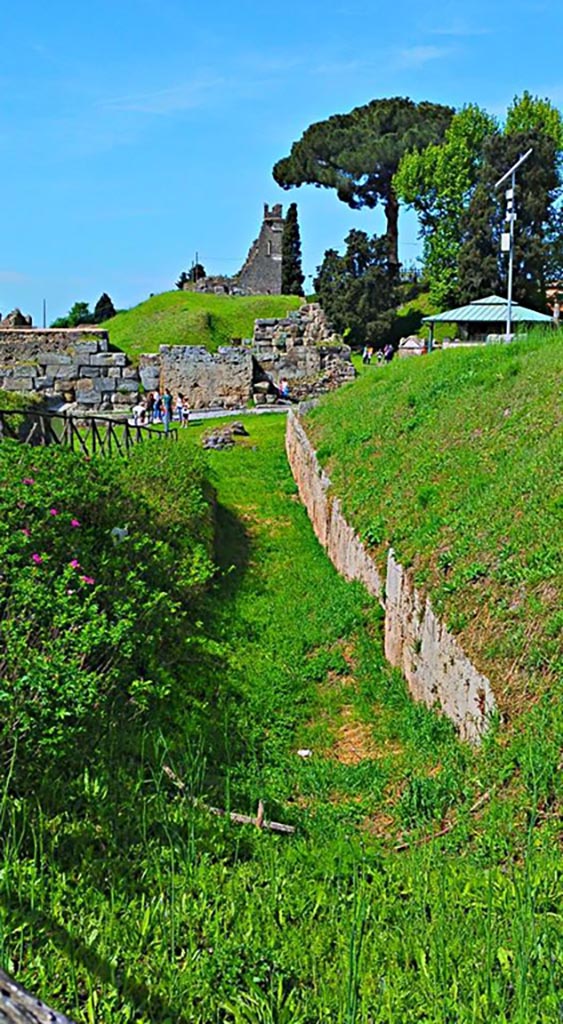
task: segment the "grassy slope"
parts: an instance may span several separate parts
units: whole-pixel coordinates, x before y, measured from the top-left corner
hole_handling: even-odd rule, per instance
[[[339,579],[313,537],[283,457],[283,420],[247,420],[250,438],[234,450],[209,456],[218,495],[220,577],[202,612],[191,677],[175,680],[185,703],[185,721],[160,722],[135,758],[119,735],[106,769],[62,781],[58,813],[45,804],[0,801],[0,951],[3,961],[31,987],[83,1021],[201,1024],[318,1024],[402,1024],[406,1022],[489,1024],[493,1020],[536,1024],[557,1019],[563,970],[558,942],[563,925],[559,897],[560,857],[552,839],[535,830],[538,799],[532,772],[524,820],[507,819],[504,803],[494,800],[476,817],[467,808],[491,781],[490,750],[483,758],[456,742],[449,724],[407,699],[401,680],[382,666],[379,613],[360,588]],[[253,811],[258,795],[267,798],[267,814],[298,824],[294,839],[232,827],[199,813],[167,780],[162,764],[170,764],[194,791],[243,811]],[[396,834],[412,839],[458,817],[451,835],[408,852],[392,853]],[[312,759],[297,758],[297,746],[313,747]],[[195,429],[180,441],[190,445]]]
[[[231,338],[252,338],[255,318],[284,316],[289,310],[298,308],[302,300],[293,296],[232,296],[210,295],[176,290],[156,295],[135,307],[120,314],[103,324],[109,331],[112,344],[126,352],[133,360],[137,360],[140,354],[157,352],[161,344],[203,345],[211,351],[216,351],[219,346],[229,344]]]
[[[412,565],[416,577],[478,665],[490,674],[504,711],[521,710],[550,683],[560,683],[563,667],[561,648],[563,574],[560,539],[563,523],[561,441],[561,387],[563,375],[563,338],[552,336],[470,352],[450,351],[425,359],[404,360],[363,375],[357,384],[324,401],[309,419],[309,427],[346,511],[383,564],[386,547],[392,544],[402,562]]]

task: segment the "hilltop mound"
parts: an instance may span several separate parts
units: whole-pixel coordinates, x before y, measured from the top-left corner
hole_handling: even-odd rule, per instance
[[[203,345],[212,353],[222,345],[229,345],[231,338],[252,338],[255,318],[284,317],[288,311],[299,307],[303,300],[294,296],[235,296],[202,294],[177,290],[156,295],[129,310],[122,312],[103,325],[109,330],[111,343],[126,352],[133,361],[137,360],[140,354],[157,352],[161,344],[180,345]]]
[[[428,358],[405,360],[366,373],[355,385],[323,400],[307,419],[307,427],[348,518],[383,565],[386,548],[393,546],[401,563],[411,566],[418,586],[429,594],[434,608],[459,637],[463,647],[478,668],[489,676],[502,711],[508,718],[524,710],[543,693],[550,695],[563,679],[562,631],[563,564],[560,539],[563,528],[563,467],[561,457],[561,385],[563,377],[563,337],[540,335],[527,341],[469,351],[451,350]]]

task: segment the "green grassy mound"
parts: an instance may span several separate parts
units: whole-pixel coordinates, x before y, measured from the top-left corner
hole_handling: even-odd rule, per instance
[[[203,345],[212,353],[220,346],[229,344],[232,338],[252,338],[255,318],[283,317],[289,311],[300,307],[302,300],[294,296],[241,296],[211,295],[176,290],[157,295],[107,321],[103,326],[109,330],[111,343],[128,354],[134,362],[141,354],[157,352],[160,345]]]
[[[552,334],[507,346],[493,346],[473,351],[449,351],[426,358],[396,361],[388,368],[373,368],[356,383],[324,401],[308,418],[308,428],[349,518],[383,566],[387,546],[393,546],[400,561],[412,567],[416,580],[478,666],[490,676],[504,713],[517,713],[561,683],[563,660],[561,641],[563,581],[561,534],[563,526],[563,478],[561,416],[561,387],[563,375],[563,339]]]

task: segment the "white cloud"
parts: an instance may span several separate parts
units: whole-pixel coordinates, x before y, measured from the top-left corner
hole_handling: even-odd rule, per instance
[[[398,54],[398,61],[401,67],[406,68],[417,68],[422,67],[430,62],[446,58],[452,53],[450,48],[429,45],[419,45],[400,50]]]
[[[173,87],[109,99],[100,104],[107,110],[133,112],[161,115],[165,115],[206,106],[214,95],[225,90],[229,84],[224,77],[203,76],[190,81],[181,83]]]

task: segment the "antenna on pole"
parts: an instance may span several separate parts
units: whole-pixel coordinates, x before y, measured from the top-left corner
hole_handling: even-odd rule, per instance
[[[509,179],[511,183],[505,194],[507,203],[505,219],[505,229],[501,237],[501,251],[509,253],[508,287],[507,293],[506,342],[511,340],[512,321],[513,289],[514,241],[514,227],[517,215],[515,211],[515,200],[516,172],[534,151],[532,147],[495,183],[495,190]]]

